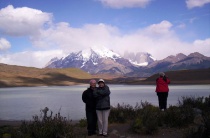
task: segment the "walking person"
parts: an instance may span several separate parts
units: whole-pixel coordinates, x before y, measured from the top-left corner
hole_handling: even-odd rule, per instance
[[[94,96],[93,93],[96,88],[96,80],[90,80],[90,87],[85,90],[82,95],[82,99],[86,106],[86,112],[87,124],[88,136],[91,136],[96,134],[96,126],[97,122],[96,107],[96,101]]]
[[[168,84],[170,84],[170,81],[168,77],[166,77],[165,73],[161,72],[160,74],[159,72],[159,76],[156,80],[156,91],[158,98],[159,103],[159,107],[161,111],[165,111],[167,108],[167,100],[169,89]]]
[[[110,91],[108,86],[106,85],[104,80],[103,79],[99,79],[98,83],[99,87],[98,88],[94,90],[94,95],[96,99],[96,111],[98,119],[98,127],[99,135],[106,137],[108,136],[108,119],[110,111]]]

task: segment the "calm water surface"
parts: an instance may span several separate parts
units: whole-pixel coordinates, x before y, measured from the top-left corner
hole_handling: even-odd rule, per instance
[[[83,92],[89,85],[80,85],[78,86],[66,86],[44,87],[31,87],[9,88],[0,88],[0,120],[31,120],[33,115],[40,115],[40,109],[47,107],[54,112],[54,114],[60,110],[62,116],[64,116],[70,119],[77,120],[85,117],[85,105],[82,101],[81,97]],[[109,85],[111,92],[111,105],[116,107],[117,103],[121,103],[129,104],[135,106],[137,102],[143,101],[147,101],[155,105],[158,105],[158,100],[155,92],[155,86],[151,85]],[[175,105],[178,103],[178,99],[184,96],[205,96],[205,97],[210,95],[210,85],[174,85],[169,87],[170,91],[168,99],[168,105]]]

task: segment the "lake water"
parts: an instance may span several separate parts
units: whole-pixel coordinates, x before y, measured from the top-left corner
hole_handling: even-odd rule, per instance
[[[70,119],[77,120],[81,119],[85,117],[85,105],[82,101],[81,97],[83,92],[89,85],[80,85],[78,86],[65,86],[43,87],[30,87],[8,88],[0,88],[0,120],[31,120],[33,115],[40,115],[40,109],[47,107],[55,113],[56,113],[60,110],[62,116],[64,116]],[[117,103],[123,104],[121,103],[129,104],[135,106],[137,102],[146,101],[154,105],[158,105],[158,99],[155,92],[155,85],[109,85],[111,92],[111,105],[116,107]],[[210,95],[210,85],[173,85],[169,86],[170,90],[168,101],[168,105],[175,105],[178,103],[178,99],[184,96],[202,96],[206,97]]]

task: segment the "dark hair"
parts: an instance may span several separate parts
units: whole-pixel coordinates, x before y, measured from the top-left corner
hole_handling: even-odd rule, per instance
[[[163,79],[166,83],[167,81],[167,77],[165,76],[163,76]]]

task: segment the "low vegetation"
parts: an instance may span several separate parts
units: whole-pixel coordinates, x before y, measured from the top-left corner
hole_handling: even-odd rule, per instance
[[[210,94],[209,97],[182,97],[178,102],[177,106],[171,106],[164,112],[159,110],[158,107],[154,106],[147,102],[143,102],[137,103],[135,107],[129,105],[123,104],[122,105],[118,104],[116,107],[112,107],[109,119],[109,123],[113,123],[117,124],[122,123],[130,123],[130,129],[128,133],[144,135],[155,135],[160,129],[165,128],[177,128],[175,129],[185,128],[184,137],[189,138],[205,138],[210,137]],[[15,138],[40,138],[44,137],[59,138],[63,137],[68,138],[86,137],[86,131],[80,131],[85,129],[87,124],[86,119],[81,119],[77,124],[73,124],[72,121],[63,117],[58,113],[53,116],[53,113],[47,115],[48,108],[46,107],[41,113],[40,117],[38,116],[34,116],[32,121],[28,122],[22,122],[21,126],[16,128],[12,127],[6,126],[0,128],[0,138],[3,137],[11,136]]]
[[[42,69],[30,67],[25,67],[12,65],[0,64],[0,87],[9,87],[28,86],[53,86],[58,85],[56,86],[72,85],[84,83],[87,83],[92,76],[89,74],[79,69],[75,68],[56,69],[52,69],[44,68]]]

